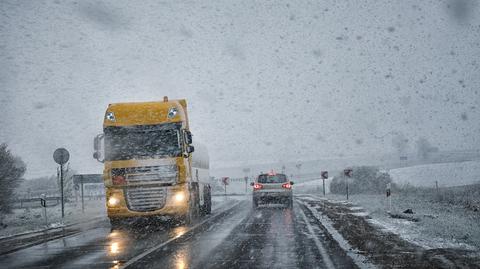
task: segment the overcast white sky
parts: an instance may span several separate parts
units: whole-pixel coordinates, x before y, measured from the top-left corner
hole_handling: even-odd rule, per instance
[[[415,1],[122,1],[2,1],[0,8],[0,142],[4,142],[28,164],[27,178],[53,174],[56,168],[51,155],[56,147],[65,147],[71,151],[71,167],[82,173],[101,173],[102,166],[92,159],[92,139],[101,129],[103,115],[107,105],[114,102],[161,100],[164,95],[174,98],[186,98],[189,103],[191,126],[195,139],[207,144],[213,167],[260,161],[316,159],[363,154],[380,154],[393,151],[391,133],[403,133],[409,140],[412,151],[415,140],[423,136],[440,149],[480,149],[480,69],[480,5],[475,0]]]

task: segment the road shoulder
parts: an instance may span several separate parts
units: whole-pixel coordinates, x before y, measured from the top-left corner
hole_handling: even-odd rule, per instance
[[[369,220],[369,216],[365,212],[359,211],[357,207],[349,203],[332,201],[312,196],[299,196],[299,200],[308,207],[317,218],[325,225],[331,225],[340,236],[346,240],[353,250],[363,255],[376,265],[383,268],[446,268],[459,267],[476,268],[480,267],[480,259],[478,253],[469,250],[453,249],[426,249],[402,239],[396,234],[386,231],[380,227],[372,224]]]

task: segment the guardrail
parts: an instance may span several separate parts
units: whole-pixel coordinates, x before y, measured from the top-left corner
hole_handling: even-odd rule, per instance
[[[41,207],[41,197],[32,197],[30,198],[22,198],[13,200],[12,207],[15,209],[28,208],[32,208]],[[46,207],[50,207],[58,205],[61,201],[61,197],[53,196],[55,197],[45,197],[46,203]]]

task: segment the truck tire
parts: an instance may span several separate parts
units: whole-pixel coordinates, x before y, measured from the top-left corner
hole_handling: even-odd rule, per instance
[[[115,229],[120,228],[122,223],[120,219],[116,218],[110,218],[109,221],[110,221],[111,229]]]
[[[198,190],[198,184],[194,190],[195,191],[190,191],[191,195],[189,198],[189,208],[187,213],[185,216],[185,222],[187,225],[195,223],[198,218],[200,214],[200,210]]]

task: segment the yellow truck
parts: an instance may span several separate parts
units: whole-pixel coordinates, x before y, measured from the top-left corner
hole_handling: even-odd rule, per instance
[[[163,101],[153,102],[118,103],[110,104],[105,113],[103,124],[103,133],[96,136],[94,140],[94,158],[104,163],[103,177],[106,190],[106,202],[107,210],[112,226],[117,225],[125,218],[167,216],[182,220],[190,223],[200,216],[211,212],[211,192],[209,182],[209,160],[206,148],[198,144],[193,145],[189,125],[186,100],[169,100],[165,96]]]

